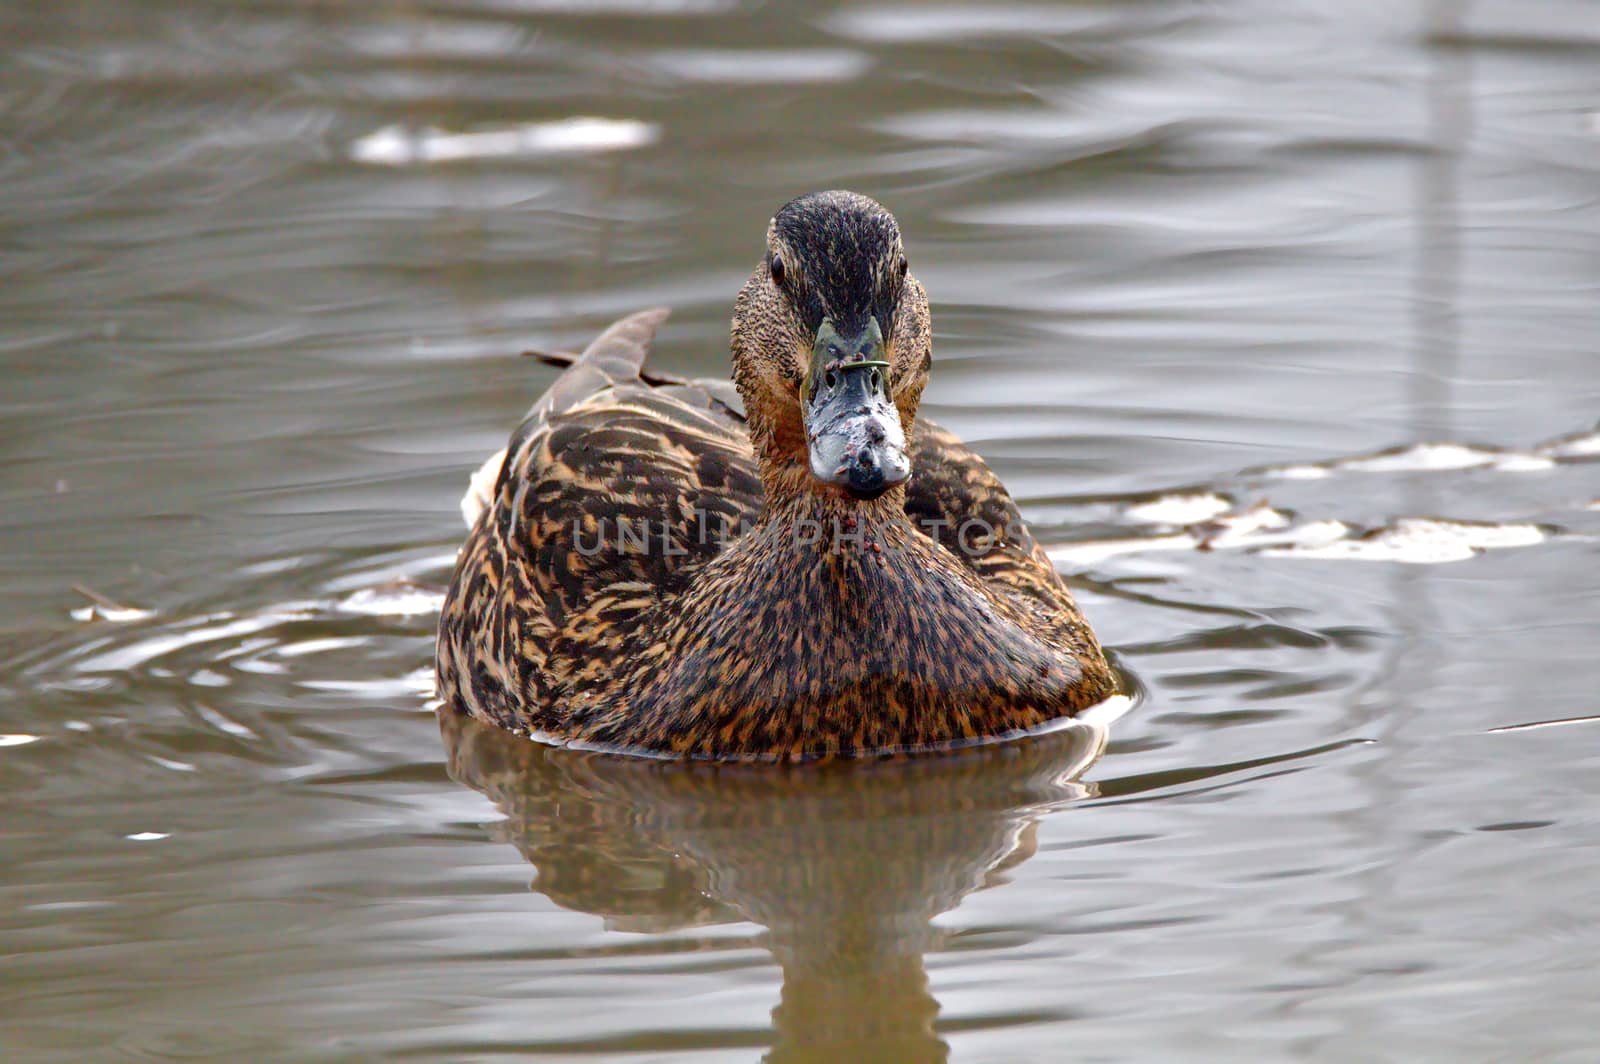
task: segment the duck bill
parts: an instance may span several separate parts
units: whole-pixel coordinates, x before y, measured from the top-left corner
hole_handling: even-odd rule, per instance
[[[873,499],[906,480],[911,472],[899,411],[890,397],[888,371],[881,330],[875,317],[856,336],[841,334],[830,320],[824,320],[815,338],[805,390],[804,413],[811,472],[815,478],[861,499]]]

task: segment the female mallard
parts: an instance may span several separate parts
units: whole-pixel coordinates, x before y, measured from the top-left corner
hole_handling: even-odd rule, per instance
[[[879,203],[849,192],[821,192],[787,203],[769,224],[766,257],[738,294],[732,325],[733,383],[677,380],[644,371],[651,340],[666,311],[640,312],[611,326],[561,375],[513,434],[461,554],[442,612],[436,661],[440,695],[479,718],[512,730],[602,749],[719,759],[796,759],[948,747],[1013,735],[1095,705],[1113,692],[1112,673],[1087,623],[993,472],[952,434],[915,416],[931,363],[931,328],[925,290],[908,271],[897,222]]]

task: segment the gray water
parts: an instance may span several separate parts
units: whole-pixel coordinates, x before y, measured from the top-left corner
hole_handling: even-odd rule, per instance
[[[1600,7],[1580,0],[835,5],[707,0],[386,0],[360,4],[78,0],[0,12],[0,1055],[6,1060],[931,1060],[1595,1060],[1600,760]],[[1082,736],[890,767],[766,774],[588,759],[436,720],[429,704],[432,625],[457,543],[464,481],[556,372],[517,353],[577,347],[620,313],[673,305],[656,362],[678,372],[725,374],[730,304],[777,205],[818,187],[854,187],[894,209],[934,306],[937,362],[925,409],[977,446],[1018,496],[1137,695],[1104,752]]]

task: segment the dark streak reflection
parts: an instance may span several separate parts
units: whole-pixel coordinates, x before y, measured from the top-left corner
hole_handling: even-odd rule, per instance
[[[1432,0],[1424,10],[1427,38],[1433,46],[1427,50],[1426,110],[1429,150],[1423,154],[1414,182],[1418,241],[1412,311],[1414,361],[1410,378],[1415,439],[1452,439],[1450,384],[1458,370],[1461,336],[1460,305],[1463,244],[1459,167],[1472,130],[1471,95],[1472,49],[1464,47],[1439,47],[1439,42],[1460,36],[1470,6],[1463,0]]]

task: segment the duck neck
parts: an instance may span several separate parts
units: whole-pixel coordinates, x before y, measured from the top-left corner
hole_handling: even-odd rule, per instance
[[[739,359],[736,348],[736,380],[746,407],[748,430],[763,487],[763,505],[757,524],[764,527],[779,523],[797,524],[806,520],[819,521],[829,528],[836,519],[843,526],[854,520],[857,525],[873,526],[904,521],[906,491],[904,483],[871,500],[853,498],[841,489],[820,483],[811,473],[806,432],[798,407],[773,403],[765,392],[744,378],[748,373],[748,360]],[[911,434],[912,415],[901,413],[907,439]]]
[[[767,493],[757,525],[767,533],[790,533],[799,547],[816,543],[815,536],[819,531],[823,542],[842,537],[853,537],[871,542],[874,535],[911,527],[905,513],[905,487],[900,485],[871,500],[860,500],[834,490],[818,487],[804,470],[798,470],[805,481],[797,485],[783,484],[788,490]]]

